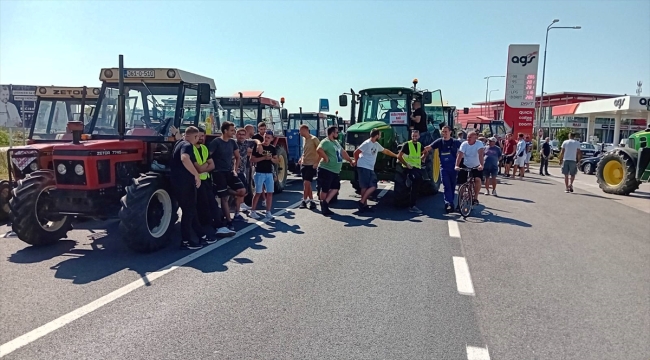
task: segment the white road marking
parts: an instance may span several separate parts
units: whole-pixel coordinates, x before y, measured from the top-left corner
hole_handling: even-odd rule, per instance
[[[468,360],[490,360],[489,352],[488,351],[487,347],[483,348],[480,347],[466,346],[467,356]]]
[[[461,238],[458,222],[454,220],[448,220],[449,236],[453,238]]]
[[[269,219],[264,219],[256,222],[239,231],[232,237],[224,239],[205,247],[182,258],[158,270],[148,274],[144,277],[110,293],[90,303],[68,313],[4,344],[0,345],[0,358],[68,324],[82,317],[87,314],[100,308],[145,285],[148,285],[155,280],[200,257],[236,239],[240,236],[266,223]],[[279,216],[292,209],[298,207],[302,200],[273,214],[275,216]]]
[[[393,188],[393,184],[392,183],[388,183],[386,187],[385,186],[379,194],[378,194],[377,198],[379,199],[383,197],[387,192]]]
[[[475,294],[469,270],[468,265],[464,257],[453,257],[453,262],[456,280],[457,288],[459,293],[465,295],[474,296]]]

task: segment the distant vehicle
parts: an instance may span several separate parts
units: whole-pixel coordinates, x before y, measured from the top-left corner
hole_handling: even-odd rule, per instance
[[[600,160],[606,153],[607,152],[601,152],[600,154],[592,157],[582,158],[578,164],[578,166],[579,170],[589,175],[593,175],[596,171],[597,165]]]
[[[556,156],[560,153],[559,142],[558,140],[551,140],[550,142],[553,155]]]
[[[580,144],[580,149],[583,158],[594,157],[596,154],[597,149],[596,148],[593,144],[584,142]]]

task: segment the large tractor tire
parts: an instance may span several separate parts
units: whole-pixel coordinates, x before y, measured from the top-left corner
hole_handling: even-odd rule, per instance
[[[640,183],[636,178],[636,163],[632,158],[623,152],[619,151],[613,151],[604,155],[598,163],[596,172],[598,185],[605,193],[620,195],[628,195],[639,188]]]
[[[278,194],[282,192],[286,186],[288,174],[288,158],[286,150],[284,147],[278,146],[277,148],[278,164],[274,164],[274,168],[276,176],[276,180],[274,186],[274,194]]]
[[[168,182],[163,175],[153,172],[149,172],[134,180],[132,184],[126,188],[126,193],[121,200],[122,207],[119,213],[120,224],[119,228],[122,239],[129,248],[137,252],[147,253],[156,251],[165,247],[171,242],[171,235],[174,225],[178,219],[178,206],[169,192],[170,188]]]
[[[9,220],[10,213],[9,202],[11,198],[11,184],[6,180],[2,180],[0,183],[0,222],[5,222]]]
[[[56,185],[55,176],[52,170],[37,170],[18,182],[17,186],[13,190],[9,205],[11,211],[10,216],[12,223],[12,230],[19,239],[31,245],[40,246],[52,244],[66,237],[68,231],[72,230],[71,217],[56,213],[55,204],[49,193]]]
[[[434,167],[435,165],[433,161],[428,161],[423,171],[423,180],[419,189],[419,194],[422,196],[427,196],[436,195],[439,191],[439,183],[435,179],[434,175],[435,175]]]

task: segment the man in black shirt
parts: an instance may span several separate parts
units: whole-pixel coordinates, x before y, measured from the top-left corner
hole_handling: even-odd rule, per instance
[[[264,142],[264,138],[267,128],[267,126],[265,122],[260,122],[258,125],[258,133],[252,136],[252,139],[257,140],[261,143]]]
[[[546,137],[544,142],[541,147],[540,158],[540,167],[539,169],[540,175],[550,175],[548,171],[548,166],[549,158],[551,153],[550,138]]]
[[[197,249],[202,247],[204,243],[213,243],[214,239],[206,235],[201,226],[197,214],[197,190],[201,185],[201,180],[199,172],[195,168],[194,164],[196,160],[194,149],[199,139],[199,131],[195,126],[191,126],[186,129],[184,139],[179,141],[175,146],[170,165],[172,175],[171,178],[172,187],[174,190],[176,199],[182,211],[181,224],[181,233],[182,238],[181,249]],[[198,244],[191,241],[192,229],[201,240]]]
[[[428,132],[427,125],[427,115],[421,106],[421,102],[419,100],[415,100],[412,105],[413,109],[410,119],[411,119],[411,123],[410,128],[412,130],[417,130],[421,135]]]
[[[278,164],[277,150],[271,143],[274,137],[273,132],[269,130],[265,135],[264,141],[262,144],[262,152],[256,147],[252,154],[251,161],[256,164],[256,171],[254,176],[255,186],[255,194],[252,201],[252,210],[249,215],[255,219],[259,219],[260,217],[256,210],[257,203],[263,192],[263,189],[266,188],[266,194],[265,198],[266,202],[266,219],[272,219],[273,215],[271,214],[272,200],[274,189],[273,164]]]

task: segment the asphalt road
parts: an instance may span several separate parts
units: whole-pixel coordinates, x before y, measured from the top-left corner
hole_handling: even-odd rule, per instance
[[[176,246],[148,255],[133,254],[120,243],[115,222],[85,222],[57,245],[42,249],[30,248],[15,238],[0,238],[0,354],[9,359],[294,359],[595,359],[650,359],[650,227],[646,214],[624,200],[613,201],[576,182],[576,193],[566,195],[558,179],[534,176],[522,181],[504,179],[497,189],[500,197],[484,196],[470,218],[441,214],[441,195],[422,200],[419,206],[425,213],[418,216],[390,207],[392,192],[385,192],[371,217],[356,214],[350,184],[345,184],[331,219],[310,210],[290,209],[300,198],[297,182],[276,198],[276,221],[239,225],[240,235],[197,252],[179,251]]]

